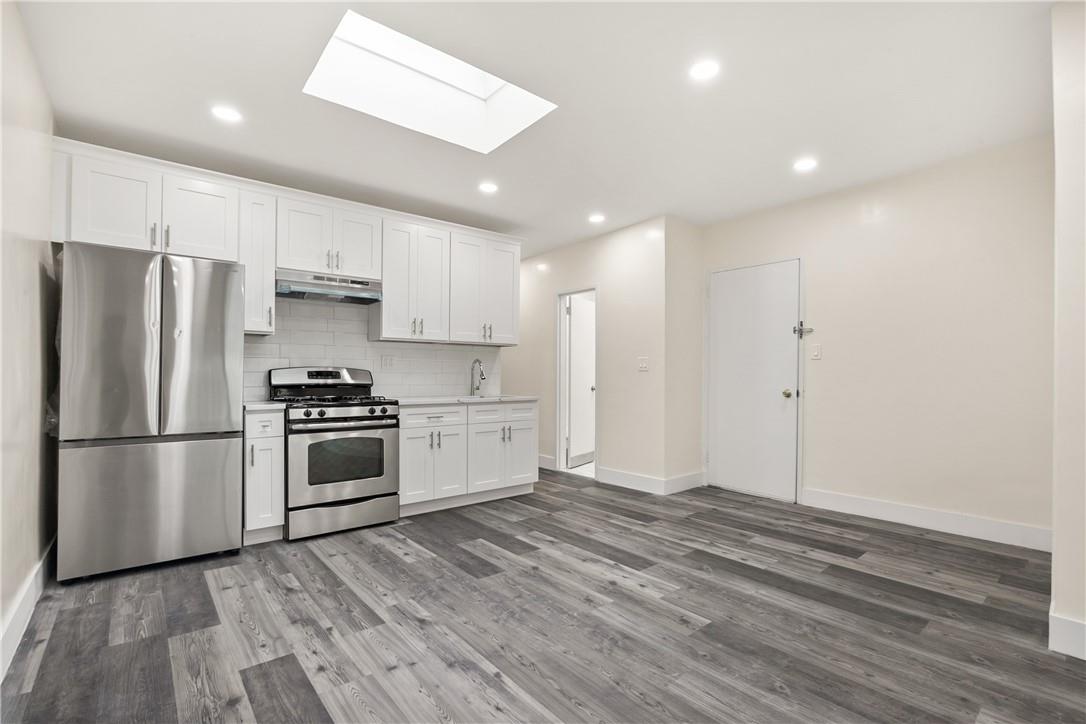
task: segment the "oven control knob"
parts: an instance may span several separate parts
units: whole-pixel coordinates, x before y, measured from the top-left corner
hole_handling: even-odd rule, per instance
[[[322,409],[318,410],[317,415],[320,417],[325,417],[326,415],[326,410]]]
[[[388,412],[388,408],[386,407],[382,407],[380,411],[381,411],[382,414],[387,414]]]
[[[308,418],[312,416],[312,410],[307,409],[303,411],[303,415]]]
[[[376,413],[376,409],[372,407],[368,409],[368,413],[371,415],[372,415]]]

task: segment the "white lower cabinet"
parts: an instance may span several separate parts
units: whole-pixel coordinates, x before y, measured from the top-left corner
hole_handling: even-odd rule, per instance
[[[467,406],[466,415],[464,407],[406,407],[401,416],[400,447],[400,485],[401,505],[451,498],[532,483],[538,481],[538,431],[536,402]],[[468,424],[461,424],[466,416]]]
[[[284,438],[280,436],[273,437],[246,438],[245,483],[245,530],[250,531],[284,524],[285,489]]]

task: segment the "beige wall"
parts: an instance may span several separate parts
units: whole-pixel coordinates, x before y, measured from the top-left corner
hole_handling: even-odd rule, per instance
[[[1086,232],[1084,141],[1086,118],[1084,111],[1084,67],[1086,63],[1085,12],[1083,4],[1061,3],[1053,7],[1054,133],[1056,154],[1055,179],[1055,356],[1054,389],[1052,614],[1079,622],[1077,629],[1072,626],[1064,643],[1057,642],[1057,622],[1052,622],[1053,645],[1058,649],[1086,657],[1086,550],[1086,370],[1086,255],[1084,251]]]
[[[17,595],[45,552],[55,530],[55,448],[42,432],[43,403],[55,379],[55,365],[52,360],[52,334],[57,304],[48,244],[39,240],[49,238],[50,220],[49,212],[52,118],[51,108],[27,42],[18,9],[12,2],[2,3],[3,92],[2,167],[2,243],[0,247],[0,296],[3,348],[0,352],[0,409],[4,410],[0,448],[0,482],[3,496],[0,517],[0,601],[5,632]]]
[[[665,389],[664,286],[665,255],[664,220],[659,218],[525,260],[521,270],[521,344],[502,351],[503,393],[539,395],[540,399],[540,454],[546,456],[556,456],[557,303],[560,294],[593,288],[597,293],[597,467],[659,478],[666,474],[664,414],[646,414],[646,400],[663,401]],[[637,357],[649,358],[649,371],[638,372]]]
[[[803,482],[805,487],[1043,527],[1050,526],[1052,378],[1052,140],[1044,136],[997,148],[902,176],[719,223],[706,230],[705,267],[710,271],[798,257],[802,260],[807,322],[817,330],[806,344],[822,344],[823,360],[806,360]]]
[[[694,475],[700,479],[704,466],[702,366],[706,298],[702,246],[702,229],[671,216],[665,218],[665,369],[666,373],[664,406],[666,411],[665,454],[666,477],[671,479]]]

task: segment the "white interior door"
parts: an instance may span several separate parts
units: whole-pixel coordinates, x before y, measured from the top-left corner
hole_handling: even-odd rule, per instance
[[[568,315],[569,331],[569,372],[568,395],[569,420],[568,467],[574,467],[593,461],[595,457],[596,320],[596,303],[594,290],[569,295]]]
[[[716,273],[710,279],[710,327],[708,428],[711,484],[780,500],[796,501],[797,476],[799,340],[792,330],[800,318],[800,260],[791,260]]]

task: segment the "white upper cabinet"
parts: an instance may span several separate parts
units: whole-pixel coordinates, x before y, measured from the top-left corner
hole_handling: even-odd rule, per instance
[[[276,225],[276,198],[271,195],[242,190],[240,194],[239,242],[239,261],[245,265],[245,333],[269,334],[274,332]]]
[[[335,208],[333,215],[333,261],[334,271],[344,275],[369,279],[380,279],[382,274],[382,219],[376,215],[354,210]]]
[[[162,173],[144,166],[123,164],[93,158],[73,157],[72,162],[70,212],[70,240],[156,251],[161,248]]]
[[[170,253],[229,261],[237,261],[239,244],[238,228],[239,206],[239,190],[235,187],[189,176],[166,174],[163,178],[162,199],[163,249]]]
[[[453,232],[451,244],[450,334],[451,341],[501,345],[513,345],[519,341],[519,295],[520,249],[519,244],[481,237],[469,233]]]
[[[317,273],[333,271],[333,207],[283,197],[279,197],[277,204],[277,267]]]
[[[379,313],[371,313],[371,337],[386,340],[449,341],[449,236],[448,232],[394,220],[386,219],[383,224],[382,301],[379,306]]]

